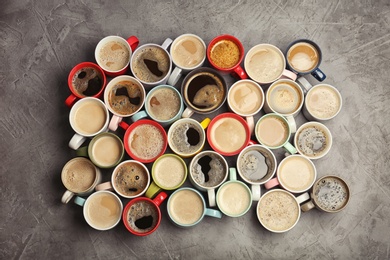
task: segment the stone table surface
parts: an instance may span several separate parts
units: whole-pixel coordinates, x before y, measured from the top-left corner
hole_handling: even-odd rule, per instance
[[[366,1],[284,1],[276,0],[254,1],[142,1],[120,0],[107,1],[59,0],[3,0],[0,13],[1,79],[0,151],[0,259],[390,259],[390,253],[390,119],[390,90],[388,77],[390,72],[390,4],[388,0]],[[68,120],[69,109],[63,103],[70,92],[67,85],[67,77],[73,66],[84,61],[94,61],[94,49],[99,40],[108,35],[130,36],[135,34],[142,43],[161,43],[168,37],[173,39],[184,33],[198,34],[206,43],[219,34],[232,34],[241,40],[246,51],[258,43],[274,44],[284,51],[291,41],[305,37],[316,42],[322,49],[323,57],[321,68],[328,76],[324,82],[336,86],[343,96],[343,109],[337,117],[325,123],[333,134],[333,145],[327,157],[315,161],[319,177],[330,174],[339,175],[347,181],[351,189],[351,199],[346,209],[333,215],[315,210],[303,213],[296,227],[284,234],[274,234],[264,229],[257,220],[254,203],[249,212],[240,218],[205,218],[203,222],[190,229],[179,229],[168,220],[165,201],[161,206],[163,215],[162,223],[156,232],[146,237],[137,237],[129,233],[121,223],[110,231],[100,232],[89,227],[83,218],[82,209],[73,203],[61,204],[60,198],[65,190],[60,178],[61,169],[75,154],[67,145],[73,133]],[[274,151],[279,163],[284,155],[283,149]],[[301,113],[297,118],[298,125],[303,124],[306,120]],[[236,157],[228,157],[229,166],[234,167]],[[227,110],[226,104],[209,118]],[[230,85],[236,80],[229,75],[224,75]],[[111,170],[105,170],[104,179],[109,180]],[[306,76],[313,85],[318,83],[312,76]],[[195,115],[195,119],[200,120],[206,116]],[[263,110],[254,119],[263,115]]]

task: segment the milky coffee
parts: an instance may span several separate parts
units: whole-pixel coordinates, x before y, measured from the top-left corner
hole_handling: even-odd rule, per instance
[[[204,204],[202,199],[199,194],[194,191],[187,189],[183,189],[174,193],[170,199],[168,207],[170,217],[179,224],[184,225],[193,225],[202,218],[204,210]]]
[[[312,45],[306,42],[298,42],[289,48],[287,55],[287,59],[290,65],[295,71],[304,73],[309,72],[315,69],[318,65],[320,60],[320,56],[316,48]]]
[[[204,60],[206,51],[204,43],[196,37],[191,35],[184,35],[175,40],[172,45],[170,51],[173,60],[176,65],[180,67],[185,69],[197,67]]]
[[[323,119],[323,120],[331,118],[337,115],[341,108],[341,100],[340,95],[337,90],[327,85],[317,85],[310,90],[307,94],[305,101],[305,105],[310,114],[315,117],[319,119]]]
[[[164,141],[164,137],[159,128],[153,125],[149,124],[142,124],[137,126],[132,130],[128,139],[128,143],[131,151],[135,156],[144,160],[149,160],[157,157],[163,151],[165,142]]]
[[[122,43],[118,41],[110,41],[106,43],[105,43],[99,51],[98,62],[103,68],[104,69],[108,71],[118,71],[124,68],[129,63],[130,55],[129,48]]]
[[[116,191],[120,194],[127,197],[133,197],[137,196],[146,190],[149,183],[149,174],[147,170],[139,163],[132,161],[126,161],[117,166],[117,167],[113,173],[113,185]]]
[[[100,131],[104,126],[107,119],[106,117],[107,115],[105,110],[102,104],[93,100],[88,101],[84,102],[79,105],[74,113],[74,116],[72,120],[74,128],[81,134],[86,135],[92,135]]]
[[[315,180],[316,176],[316,170],[310,160],[302,156],[297,155],[285,157],[279,165],[277,172],[279,182],[284,188],[292,192],[297,193],[305,191],[309,189],[313,184]]]
[[[230,90],[228,97],[229,105],[234,112],[243,115],[250,115],[256,113],[260,109],[263,102],[263,95],[259,87],[255,83],[247,81],[243,81],[233,86]]]
[[[91,151],[92,151],[92,157],[95,162],[102,167],[106,167],[114,165],[121,159],[123,151],[123,146],[118,138],[113,136],[104,134],[94,141]]]
[[[181,100],[179,94],[174,90],[170,88],[166,88],[162,87],[152,92],[148,99],[146,103],[148,113],[149,113],[152,118],[157,120],[164,121],[169,120],[176,116],[180,110],[181,106]]]
[[[186,176],[186,168],[184,164],[183,166],[183,161],[174,156],[165,156],[159,158],[153,165],[153,178],[156,183],[160,186],[166,188],[172,188],[176,187],[182,183]]]
[[[239,215],[244,214],[248,207],[252,202],[250,193],[243,183],[237,182],[229,182],[220,187],[218,191],[218,206],[220,210],[229,215]]]
[[[85,158],[77,157],[68,162],[64,167],[62,171],[61,178],[64,185],[67,189],[75,193],[82,193],[87,191],[95,184],[97,177],[96,173],[96,169],[92,162]]]
[[[300,87],[286,81],[281,81],[278,83],[273,85],[268,89],[267,94],[267,100],[270,107],[274,112],[285,115],[292,114],[300,108],[303,101],[303,98],[300,90],[298,88]]]
[[[267,116],[260,121],[257,125],[256,131],[256,135],[258,138],[260,143],[269,147],[277,147],[283,145],[286,141],[289,135],[289,132],[287,123],[281,119],[275,116]]]

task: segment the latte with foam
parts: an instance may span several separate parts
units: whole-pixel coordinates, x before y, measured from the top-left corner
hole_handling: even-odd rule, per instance
[[[90,157],[98,166],[103,167],[108,167],[116,165],[122,157],[123,153],[123,145],[120,139],[115,136],[110,134],[104,133],[99,136],[93,140]]]
[[[232,110],[236,113],[244,116],[249,115],[256,113],[261,109],[263,102],[263,95],[262,91],[258,85],[253,82],[247,81],[240,81],[231,87],[229,91],[228,98],[229,105]]]
[[[262,144],[272,148],[274,147],[278,147],[282,145],[286,142],[289,137],[289,133],[288,124],[278,116],[274,116],[270,115],[260,119],[261,120],[257,123],[256,130],[256,136],[259,142]]]
[[[303,103],[303,93],[299,86],[298,86],[292,82],[284,80],[281,80],[276,82],[268,89],[266,98],[270,108],[275,112],[281,114],[285,115],[289,115],[294,113],[300,109]]]
[[[324,84],[320,84],[313,87],[307,94],[305,101],[305,105],[310,114],[316,118],[321,120],[325,120],[330,119],[336,116],[339,112],[341,108],[341,102],[342,102],[340,93],[333,87]]]
[[[163,134],[160,129],[155,126],[151,124],[140,124],[133,129],[130,134],[128,140],[128,146],[133,154],[138,158],[145,160],[151,160],[156,157],[163,153],[166,144],[165,142],[165,138]]]
[[[107,112],[104,106],[95,100],[90,100],[86,101],[82,100],[83,102],[76,106],[73,115],[72,122],[71,122],[74,127],[80,134],[88,136],[93,135],[102,130],[107,120]]]
[[[156,160],[156,161],[153,165],[153,170],[152,168],[153,176],[154,180],[157,184],[165,189],[172,189],[178,186],[184,182],[187,174],[186,171],[186,166],[184,161],[177,157],[172,155],[165,155]]]
[[[287,59],[290,65],[295,71],[304,73],[309,72],[315,69],[318,65],[320,61],[320,55],[317,50],[314,46],[306,42],[298,42],[289,48],[287,55]]]
[[[91,189],[97,181],[97,172],[96,168],[92,163],[92,162],[85,158],[77,157],[68,162],[64,167],[62,171],[61,178],[64,185],[67,189],[75,193],[82,193],[86,192]]]
[[[234,181],[233,182],[229,181],[220,187],[217,194],[217,200],[218,206],[221,211],[227,215],[232,216],[238,216],[243,214],[247,212],[252,202],[251,198],[251,194],[248,188],[243,183]]]
[[[183,189],[176,192],[170,197],[168,206],[169,216],[177,223],[181,225],[192,225],[199,221],[202,217],[205,209],[203,200],[198,193],[192,190],[188,189]]]
[[[181,36],[175,40],[172,44],[170,51],[173,60],[176,65],[182,68],[187,69],[193,68],[197,66],[204,61],[205,57],[206,50],[204,42],[194,35],[188,34]]]
[[[148,95],[148,98],[146,102],[147,111],[152,118],[157,120],[164,121],[169,120],[175,117],[179,112],[182,104],[181,99],[178,93],[174,90],[165,86],[154,91]]]
[[[130,54],[129,47],[124,45],[122,42],[116,41],[109,41],[103,45],[99,51],[98,60],[99,65],[104,69],[108,71],[118,71],[126,67],[129,62],[130,58]]]

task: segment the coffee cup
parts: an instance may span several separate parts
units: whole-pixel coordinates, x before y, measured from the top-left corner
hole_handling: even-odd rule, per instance
[[[317,44],[310,40],[306,39],[299,39],[289,44],[286,51],[286,59],[288,68],[298,74],[301,75],[311,74],[314,77],[319,81],[323,81],[326,77],[326,76],[319,68],[322,58],[322,53],[320,48]]]
[[[277,161],[275,156],[273,152],[268,148],[262,145],[255,144],[248,146],[241,151],[237,158],[237,165],[236,163],[237,170],[241,178],[247,183],[251,185],[252,197],[253,201],[259,201],[261,194],[261,190],[260,186],[270,180],[274,175],[276,171],[277,167]]]
[[[324,125],[318,122],[310,121],[300,126],[296,133],[294,137],[294,143],[295,147],[300,154],[305,156],[311,159],[319,159],[323,157],[330,151],[332,144],[332,136],[330,130]]]
[[[149,163],[154,161],[165,152],[168,143],[167,139],[167,135],[163,127],[158,123],[154,121],[147,119],[142,119],[130,125],[129,125],[123,121],[118,124],[126,131],[124,137],[124,145],[126,151],[130,157],[143,163]]]
[[[92,139],[88,146],[80,147],[76,152],[77,156],[89,157],[89,158],[97,167],[102,168],[111,168],[115,166],[120,163],[123,158],[124,154],[124,146],[122,141],[119,137],[112,133],[105,132],[97,135]]]
[[[249,127],[251,134],[254,129],[254,117],[262,108],[264,104],[264,93],[260,85],[255,82],[251,80],[239,80],[231,86],[228,92],[227,100],[230,110],[239,115],[245,118]]]
[[[227,85],[225,80],[216,70],[205,67],[200,67],[187,74],[182,83],[181,92],[183,100],[187,107],[183,112],[182,117],[191,117],[193,113],[205,114],[209,114],[219,109],[225,102],[228,91]]]
[[[247,213],[250,208],[252,204],[252,194],[250,190],[244,182],[237,180],[236,168],[230,168],[229,181],[222,184],[217,193],[216,198],[217,205],[220,211],[226,215],[230,217],[238,217],[242,216]]]
[[[180,92],[175,88],[169,85],[160,85],[151,89],[148,93],[145,100],[145,109],[133,115],[130,119],[134,122],[144,118],[148,117],[159,123],[164,127],[168,126],[177,120],[181,118],[182,113],[184,109],[184,104]]]
[[[167,81],[170,75],[172,67],[172,60],[170,55],[167,50],[172,41],[170,38],[167,38],[162,45],[151,43],[142,45],[135,50],[131,58],[130,64],[130,68],[132,73],[144,86],[148,90],[155,86],[165,84]]]
[[[324,176],[317,180],[313,186],[311,193],[311,201],[307,202],[301,206],[302,211],[307,212],[315,207],[320,210],[326,212],[331,213],[335,213],[340,211],[344,209],[347,205],[349,201],[350,197],[350,190],[346,182],[341,178],[337,176],[328,175]]]
[[[88,96],[97,98],[101,97],[105,86],[107,82],[106,77],[104,72],[97,64],[90,62],[82,62],[74,67],[70,72],[68,78],[68,86],[72,94],[65,100],[65,104],[69,107],[72,107],[77,100]]]
[[[156,231],[159,226],[161,222],[162,215],[159,207],[163,201],[169,196],[164,192],[160,192],[153,200],[145,197],[140,197],[130,200],[123,210],[122,220],[127,230],[131,233],[137,236],[146,236],[151,234]]]
[[[203,149],[206,139],[205,129],[210,124],[210,119],[206,118],[200,123],[194,119],[188,118],[181,118],[175,122],[171,125],[168,131],[168,142],[169,146],[173,152],[180,156],[184,158],[192,157]]]
[[[142,163],[138,161],[134,160],[126,160],[116,166],[112,173],[111,178],[111,182],[105,182],[98,185],[94,188],[98,191],[103,190],[114,190],[121,196],[125,198],[132,199],[144,195],[150,183],[150,174],[148,168]]]
[[[298,115],[302,108],[304,101],[304,95],[303,91],[299,85],[295,82],[291,80],[287,79],[280,79],[271,84],[271,86],[267,89],[264,107],[264,111],[267,113],[278,113],[286,118],[290,125],[291,132],[295,133],[297,128],[296,123],[294,118]]]
[[[108,36],[99,41],[95,49],[95,59],[98,65],[103,69],[107,76],[114,77],[125,74],[129,68],[129,64],[132,53],[137,47],[139,43],[139,39],[135,36],[131,36],[127,39],[122,38],[121,36]]]
[[[240,116],[233,113],[228,112],[217,115],[210,123],[207,130],[207,139],[212,149],[217,152],[225,156],[231,156],[236,155],[249,144],[250,140],[250,130],[248,125],[244,119]]]
[[[290,126],[287,120],[281,115],[274,113],[270,113],[262,116],[257,122],[255,128],[255,132],[256,138],[259,143],[271,149],[277,149],[282,147],[288,151],[291,155],[297,153],[295,148],[289,141],[291,135],[291,131]]]
[[[92,97],[87,97],[77,101],[70,110],[69,119],[72,129],[76,132],[71,139],[69,143],[69,147],[76,150],[82,145],[87,138],[91,138],[100,133],[108,131],[109,118],[109,114],[108,110],[102,101],[96,98]]]
[[[244,69],[240,65],[244,57],[245,53],[244,48],[241,42],[235,37],[231,35],[226,34],[218,36],[211,40],[207,48],[207,57],[210,64],[216,69],[224,73],[231,73],[235,76],[241,79],[247,79],[248,77]]]
[[[97,184],[101,182],[102,176],[100,170],[89,160],[85,158],[80,157],[76,157],[68,161],[64,166],[61,173],[61,179],[63,184],[67,190],[66,190],[61,199],[61,202],[65,204],[69,202],[74,195],[86,196],[92,193]]]
[[[326,121],[336,117],[341,110],[342,106],[342,98],[340,92],[334,87],[328,84],[321,83],[313,86],[303,77],[297,78],[297,80],[303,88],[306,93],[304,105],[302,110],[304,115],[307,120],[312,121]]]
[[[142,84],[135,78],[131,76],[126,75],[122,75],[114,78],[108,83],[104,92],[104,101],[106,105],[109,110],[113,115],[110,121],[109,126],[109,130],[116,131],[120,122],[121,122],[124,117],[129,117],[140,111],[144,104],[146,95],[145,90]]]
[[[184,160],[180,157],[174,154],[164,154],[158,158],[153,164],[152,169],[152,175],[153,181],[150,185],[146,192],[146,197],[153,198],[156,194],[162,190],[173,190],[177,189],[182,186],[185,181],[187,177],[187,166]]]
[[[294,81],[296,80],[297,76],[295,73],[289,70],[285,69],[286,65],[285,57],[281,50],[277,47],[273,45],[269,44],[258,44],[250,49],[246,55],[244,63],[245,69],[249,77],[260,84],[268,84],[273,82],[277,80],[282,77],[284,78],[288,78]]]
[[[299,220],[301,215],[300,204],[310,199],[308,193],[304,193],[297,197],[287,191],[280,189],[274,189],[264,193],[258,202],[256,209],[257,217],[261,225],[268,230],[275,233],[281,233],[286,232],[290,230],[295,227]]]
[[[208,216],[218,218],[222,218],[222,214],[219,210],[211,209],[206,207],[205,199],[203,197],[199,192],[192,188],[185,187],[177,190],[169,197],[167,205],[167,211],[169,216],[171,220],[176,226],[185,228],[192,227],[198,224],[202,221],[205,216]]]
[[[279,185],[286,190],[292,193],[302,193],[310,189],[313,185],[315,181],[317,176],[317,172],[316,168],[314,164],[311,160],[304,156],[300,155],[291,155],[284,158],[280,163],[277,169],[277,177],[272,179],[265,183],[265,188],[270,189],[278,185]]]
[[[187,73],[190,71],[203,65],[206,55],[206,46],[203,40],[199,36],[192,34],[182,34],[174,40],[170,48],[170,52],[172,60],[176,67],[175,68],[168,79],[167,84],[173,86],[176,84],[183,74]]]
[[[199,190],[205,192],[207,192],[208,196],[209,206],[213,208],[216,204],[215,197],[215,190],[224,182],[225,182],[228,176],[228,164],[223,156],[213,151],[207,150],[208,151],[203,151],[193,157],[190,163],[189,168],[189,179],[193,186]]]

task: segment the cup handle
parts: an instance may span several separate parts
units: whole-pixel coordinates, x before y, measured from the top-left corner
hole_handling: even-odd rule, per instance
[[[288,153],[292,154],[296,154],[297,152],[296,148],[290,143],[288,141],[284,146],[284,147],[287,151]]]
[[[65,204],[66,204],[71,200],[74,195],[74,193],[68,190],[66,190],[63,195],[61,199],[61,202]]]
[[[114,191],[113,187],[111,183],[112,182],[106,182],[99,184],[95,187],[95,191],[101,191],[103,190]]]
[[[249,127],[250,133],[250,135],[252,135],[254,130],[254,127],[255,125],[253,116],[247,116],[246,119],[246,121]]]
[[[311,75],[319,81],[322,82],[324,79],[325,81],[326,76],[325,73],[324,73],[318,68],[312,72]]]
[[[283,72],[281,77],[283,78],[287,78],[293,80],[294,82],[297,78],[297,74],[296,74],[293,72],[289,70],[285,69]]]
[[[134,123],[135,122],[141,119],[148,117],[147,113],[143,110],[141,111],[140,111],[132,116],[131,115],[131,119]]]
[[[127,122],[121,121],[119,124],[119,125],[122,129],[127,130],[129,128],[129,124],[125,123]]]
[[[80,135],[76,133],[77,134],[74,134],[69,143],[70,144],[68,144],[71,149],[76,150],[83,144],[86,139],[86,137]]]
[[[173,86],[177,83],[180,78],[182,74],[182,69],[178,67],[175,67],[175,68],[171,74],[168,79],[167,84]]]
[[[71,94],[67,99],[66,97],[65,103],[67,107],[71,108],[74,104],[76,102],[77,98],[75,95]]]
[[[249,145],[253,145],[258,144],[255,140],[249,140],[248,145],[249,147]]]
[[[315,206],[313,202],[312,201],[312,200],[309,201],[301,205],[301,210],[304,212],[306,212],[314,208],[315,208]]]
[[[279,185],[279,182],[277,178],[275,177],[264,184],[265,188],[268,190]]]
[[[218,218],[222,218],[222,213],[218,210],[206,208],[205,213],[206,217],[207,216]]]
[[[310,200],[310,196],[308,192],[306,192],[297,197],[296,198],[299,204],[301,204],[306,201],[309,200]]]
[[[163,42],[164,43],[160,46],[164,49],[167,50],[169,46],[173,41],[172,39],[168,38]]]
[[[156,182],[151,182],[151,183],[147,190],[145,194],[145,196],[151,199],[154,198],[154,197],[157,193],[161,191],[161,188],[154,183]]]
[[[241,79],[248,79],[248,76],[245,71],[241,66],[239,66],[235,68],[232,73],[233,75]]]
[[[214,207],[216,206],[215,191],[214,189],[207,189],[208,198],[209,204],[210,207]]]
[[[82,198],[78,196],[76,196],[74,202],[76,204],[83,207],[85,203],[86,199]]]
[[[121,122],[123,118],[116,115],[113,115],[110,121],[109,125],[109,129],[112,131],[116,131],[120,122]]]
[[[261,193],[261,189],[260,185],[257,184],[257,185],[252,184],[251,186],[252,196],[252,200],[254,201],[258,201],[260,199]]]
[[[132,52],[134,52],[136,48],[137,48],[139,43],[139,39],[135,36],[130,36],[127,40],[127,41],[129,44],[131,48]]]
[[[232,168],[229,168],[229,180],[234,181],[238,180],[237,179],[237,173],[235,168],[234,167],[230,167]]]
[[[80,147],[80,148],[76,150],[76,155],[80,157],[84,157],[88,158],[89,157],[88,152],[88,146],[83,146],[85,147]]]
[[[194,111],[188,107],[183,111],[182,116],[182,118],[187,118],[191,117],[194,113]]]
[[[167,193],[163,192],[160,192],[153,200],[156,205],[159,206],[160,206],[161,203],[168,197]]]
[[[207,128],[211,121],[211,119],[210,118],[206,118],[200,122],[201,125],[203,129],[206,129]]]
[[[284,117],[287,119],[291,132],[291,133],[295,133],[297,129],[295,120],[293,116],[291,115]]]
[[[302,76],[303,77],[299,77],[297,80],[297,81],[302,88],[302,90],[303,90],[305,94],[312,88],[312,85]]]

